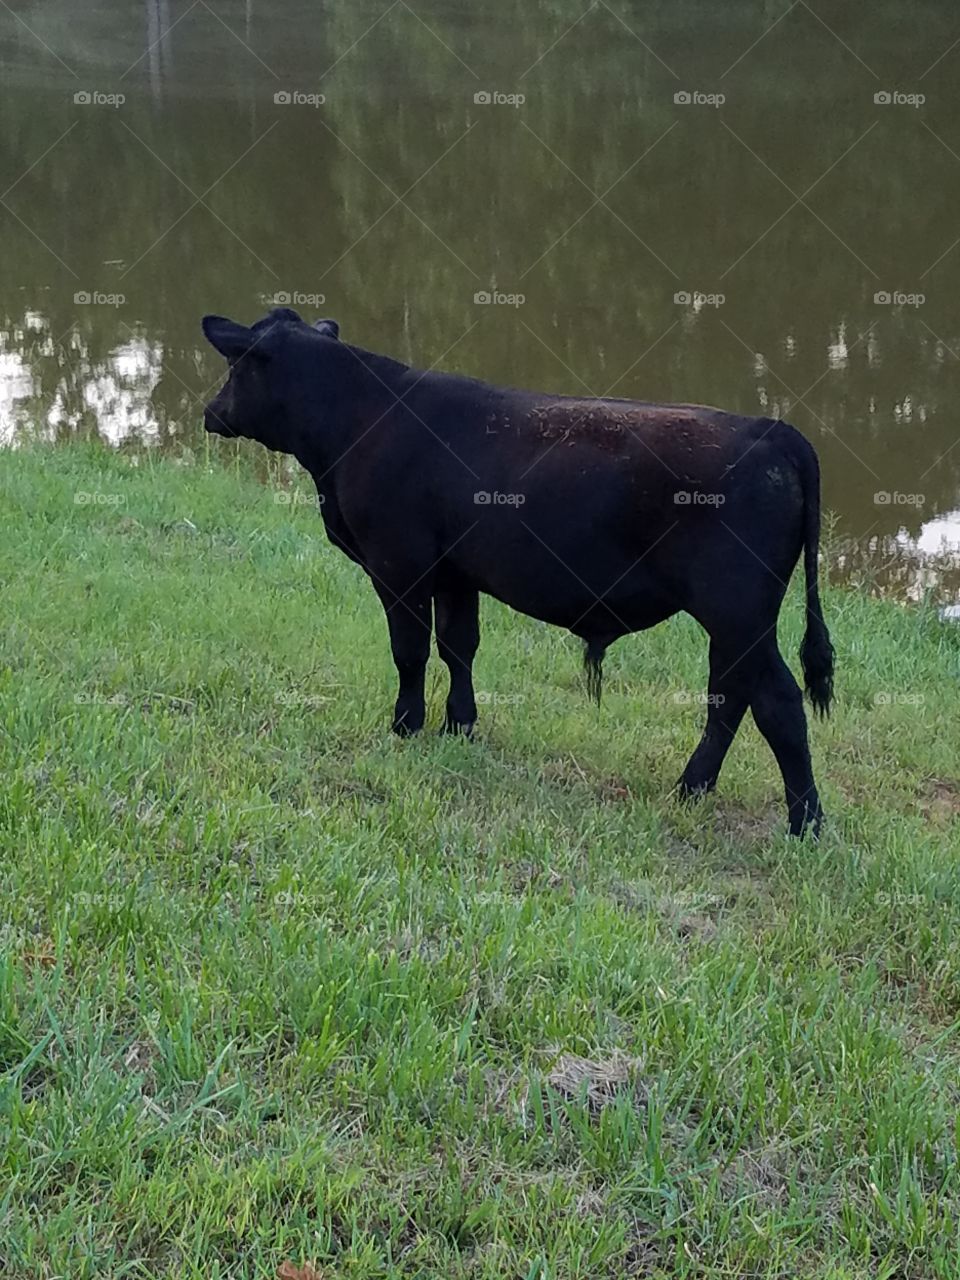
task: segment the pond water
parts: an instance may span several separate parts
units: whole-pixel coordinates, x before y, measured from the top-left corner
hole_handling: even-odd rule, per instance
[[[276,300],[340,320],[344,339],[407,361],[542,390],[704,402],[793,420],[820,450],[835,573],[909,597],[960,598],[960,312],[958,308],[960,173],[960,13],[949,3],[842,5],[802,0],[681,0],[652,6],[621,0],[499,0],[495,5],[436,0],[113,0],[13,0],[0,8],[0,438],[98,436],[118,444],[184,453],[201,443],[200,405],[221,376],[221,361],[201,343],[198,318],[211,310],[251,321]]]

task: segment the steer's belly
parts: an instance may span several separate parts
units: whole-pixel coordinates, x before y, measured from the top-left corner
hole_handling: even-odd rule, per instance
[[[450,558],[450,567],[480,590],[524,614],[584,634],[621,634],[651,626],[676,611],[679,606],[670,599],[652,561],[644,563],[649,546],[625,546],[617,539],[596,535],[588,542],[563,536],[562,532],[522,525],[518,531],[501,528],[499,537],[465,538]]]

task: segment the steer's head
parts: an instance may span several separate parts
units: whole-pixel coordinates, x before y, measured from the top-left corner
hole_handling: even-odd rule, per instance
[[[277,308],[249,327],[219,316],[205,316],[201,324],[207,340],[229,361],[228,379],[204,410],[204,424],[207,431],[227,437],[245,437],[255,440],[273,451],[296,452],[298,424],[291,421],[289,407],[289,385],[292,371],[286,367],[293,337],[310,333],[311,329],[296,312],[288,308]],[[320,320],[312,327],[312,335],[335,340],[339,337],[338,324],[332,320]]]

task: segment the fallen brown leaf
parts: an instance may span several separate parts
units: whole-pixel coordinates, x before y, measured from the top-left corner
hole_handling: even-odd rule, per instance
[[[284,1261],[277,1270],[277,1280],[323,1280],[321,1273],[310,1263],[304,1263],[301,1267],[290,1261]]]
[[[549,1083],[567,1098],[576,1099],[585,1091],[587,1105],[593,1111],[598,1111],[614,1100],[620,1092],[629,1088],[631,1079],[639,1070],[641,1063],[639,1059],[626,1056],[617,1049],[608,1058],[600,1060],[590,1060],[574,1054],[561,1054],[555,1062],[547,1077]],[[638,1083],[633,1087],[639,1101],[643,1100],[642,1087]]]
[[[31,963],[45,967],[52,967],[56,962],[56,950],[52,939],[45,938],[40,941],[40,945],[35,950],[25,950],[22,954],[22,958],[25,963]]]

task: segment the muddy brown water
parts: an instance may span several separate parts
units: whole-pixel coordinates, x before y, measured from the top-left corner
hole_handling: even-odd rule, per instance
[[[642,5],[621,0],[500,0],[491,6],[446,0],[149,0],[77,5],[75,0],[12,0],[0,13],[0,438],[100,436],[119,445],[183,453],[201,445],[200,406],[222,370],[199,336],[198,317],[212,310],[250,321],[276,300],[340,320],[344,338],[410,362],[550,391],[705,403],[791,419],[821,452],[834,573],[904,597],[960,600],[960,238],[960,14],[952,4],[682,1]]]

